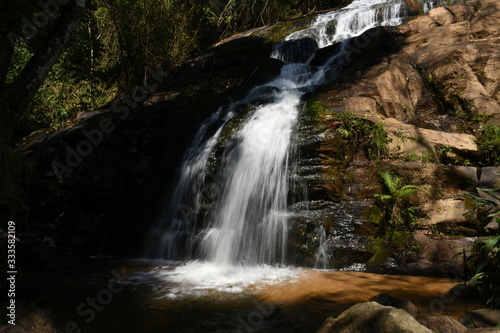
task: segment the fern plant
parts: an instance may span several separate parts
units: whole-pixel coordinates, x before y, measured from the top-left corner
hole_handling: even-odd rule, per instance
[[[466,198],[472,200],[472,203],[474,206],[472,210],[476,210],[480,212],[484,216],[485,214],[487,218],[491,218],[495,221],[500,224],[500,189],[482,189],[478,188],[477,190],[484,193],[486,196],[482,196],[474,195],[469,193],[458,195],[461,197]]]
[[[480,293],[480,297],[490,308],[500,308],[500,236],[492,237],[485,241],[481,240],[476,241],[476,252],[467,258],[467,262],[472,262],[475,267],[475,275],[466,283],[475,287]],[[471,194],[464,194],[459,196],[473,200],[473,208],[489,218],[493,218],[493,220],[500,224],[500,188],[498,187],[491,189],[478,189],[478,191],[483,192],[485,196],[479,196]],[[500,186],[500,181],[495,183]]]
[[[480,297],[490,308],[500,308],[500,236],[496,236],[491,238],[485,242],[481,241],[477,241],[476,244],[479,248],[475,253],[467,258],[469,262],[473,262],[476,268],[475,274],[466,284],[472,286],[479,291]]]
[[[410,203],[409,198],[419,190],[427,192],[424,188],[413,185],[405,185],[401,178],[397,177],[385,172],[380,172],[379,175],[383,181],[384,189],[383,193],[374,195],[375,203],[374,207],[369,211],[369,219],[377,228],[376,235],[371,238],[371,244],[375,253],[368,263],[373,264],[378,263],[384,260],[390,247],[398,247],[403,245],[411,232],[415,229],[418,223],[418,213],[414,206]]]
[[[403,185],[402,179],[385,172],[380,172],[379,174],[383,181],[386,191],[382,194],[375,194],[374,197],[379,207],[382,207],[383,216],[380,230],[382,234],[387,234],[387,231],[412,230],[415,225],[416,221],[416,210],[409,204],[408,199],[419,190],[427,192],[424,188],[413,185]]]

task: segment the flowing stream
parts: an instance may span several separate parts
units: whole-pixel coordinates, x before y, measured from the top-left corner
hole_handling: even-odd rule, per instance
[[[302,108],[301,97],[318,86],[337,77],[348,54],[347,41],[373,27],[401,24],[407,12],[403,0],[357,0],[342,9],[318,15],[308,28],[290,34],[276,47],[270,56],[284,62],[280,75],[273,80],[250,91],[242,101],[222,107],[201,126],[190,149],[186,153],[178,175],[178,180],[159,224],[152,232],[148,247],[148,257],[178,260],[188,263],[166,274],[166,279],[179,283],[186,283],[196,289],[201,286],[208,289],[221,287],[221,283],[238,290],[235,286],[265,280],[279,281],[293,277],[297,272],[287,266],[288,221],[290,214],[287,208],[293,203],[290,195],[297,155],[294,134]],[[321,66],[309,65],[316,50],[340,42],[337,53]],[[325,232],[323,228],[317,232],[322,243],[316,251],[318,266],[326,269]]]

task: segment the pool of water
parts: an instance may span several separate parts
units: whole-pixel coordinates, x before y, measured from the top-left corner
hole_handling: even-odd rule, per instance
[[[336,316],[355,303],[363,302],[382,292],[413,301],[419,309],[419,316],[447,314],[458,318],[468,310],[478,308],[480,304],[444,294],[461,281],[438,278],[381,275],[352,271],[333,271],[286,267],[259,266],[255,267],[225,266],[196,261],[186,263],[174,262],[155,262],[139,260],[120,261],[99,259],[77,268],[34,271],[29,274],[23,287],[29,298],[42,308],[49,310],[49,315],[64,326],[69,325],[90,333],[115,332],[315,332],[328,316]]]

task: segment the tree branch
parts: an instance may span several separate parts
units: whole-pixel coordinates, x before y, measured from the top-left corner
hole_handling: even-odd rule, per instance
[[[58,59],[68,42],[72,34],[77,27],[85,9],[86,0],[71,0],[68,4],[63,7],[60,15],[52,27],[42,45],[35,55],[33,56],[17,78],[7,87],[7,91],[15,94],[15,99],[10,105],[7,116],[17,120],[24,113],[32,99],[42,84],[48,73]]]

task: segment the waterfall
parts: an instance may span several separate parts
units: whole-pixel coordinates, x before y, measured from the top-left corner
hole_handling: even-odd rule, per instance
[[[275,102],[261,107],[252,114],[233,138],[235,145],[225,152],[220,184],[223,191],[212,216],[213,224],[204,234],[202,246],[210,261],[228,264],[239,262],[250,264],[276,262],[284,262],[287,228],[285,212],[287,207],[289,150],[291,133],[297,118],[300,95],[294,90],[280,92],[280,98]]]
[[[223,127],[234,114],[232,109],[226,112],[221,106],[218,111],[211,115],[199,129],[196,134],[192,145],[186,152],[177,176],[178,180],[170,196],[170,201],[165,210],[158,226],[152,230],[149,238],[156,246],[148,248],[148,255],[160,258],[173,259],[181,255],[188,257],[192,255],[193,241],[192,233],[204,198],[205,175],[210,154],[221,134]],[[210,131],[214,126],[218,128],[214,134],[209,135]]]
[[[202,125],[180,168],[179,178],[161,222],[152,233],[150,244],[155,250],[150,252],[154,256],[171,259],[201,258],[220,265],[233,265],[286,264],[286,247],[288,232],[289,185],[295,157],[292,137],[302,108],[301,98],[304,93],[325,82],[327,71],[339,73],[347,54],[346,41],[375,26],[401,24],[405,14],[405,7],[402,0],[356,0],[343,9],[318,15],[308,28],[293,33],[273,50],[271,57],[285,61],[279,76],[270,82],[255,88],[241,101],[222,108]],[[213,152],[226,126],[234,120],[240,107],[250,102],[254,108],[245,116],[219,152],[218,163],[210,177],[210,183],[206,181],[207,166],[212,159]],[[338,53],[320,67],[309,64],[317,49],[341,42]],[[326,254],[322,245],[317,254],[319,266],[326,266]],[[325,244],[326,234],[323,228],[319,235],[321,244]],[[210,187],[210,198],[204,198],[203,191]],[[205,204],[206,208],[202,213],[200,207]]]

